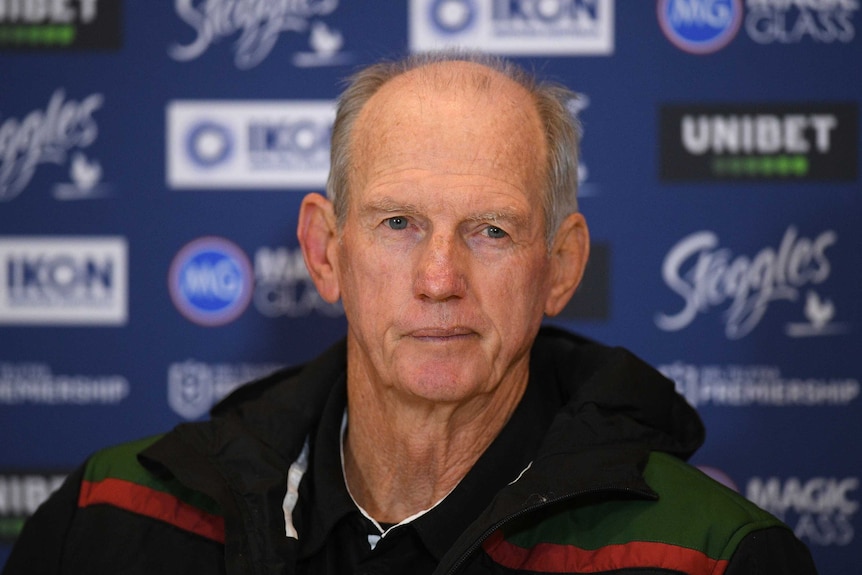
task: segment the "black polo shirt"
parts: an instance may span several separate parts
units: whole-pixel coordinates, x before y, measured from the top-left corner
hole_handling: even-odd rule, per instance
[[[362,514],[347,491],[342,470],[340,438],[346,399],[346,388],[343,380],[333,388],[310,448],[311,460],[299,488],[299,500],[293,516],[299,535],[299,556],[298,573],[319,575],[334,574],[430,574],[461,533],[490,503],[497,491],[516,479],[532,460],[560,402],[552,390],[543,390],[531,380],[519,405],[498,436],[454,490],[437,505],[411,522],[388,528],[382,538],[378,526]]]

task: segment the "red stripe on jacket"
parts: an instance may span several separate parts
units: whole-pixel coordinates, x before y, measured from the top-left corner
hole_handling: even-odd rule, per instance
[[[166,522],[184,530],[221,543],[225,540],[223,517],[211,514],[182,501],[175,496],[124,480],[111,478],[98,481],[82,481],[78,502],[79,508],[97,504],[108,504],[138,514]]]
[[[722,575],[726,569],[728,561],[713,559],[700,551],[666,543],[639,541],[622,544],[608,545],[595,550],[589,550],[570,545],[540,543],[529,549],[520,547],[505,540],[502,531],[496,531],[483,545],[484,550],[495,562],[508,568],[551,573],[565,573],[569,572],[590,573],[641,567],[663,568],[690,574]]]

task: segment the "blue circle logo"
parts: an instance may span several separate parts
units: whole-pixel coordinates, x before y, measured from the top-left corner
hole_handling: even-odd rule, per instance
[[[456,34],[464,31],[472,26],[475,20],[476,11],[474,0],[434,0],[430,6],[430,19],[436,29],[445,34]]]
[[[169,290],[173,302],[182,315],[194,323],[206,326],[219,326],[233,321],[245,311],[252,297],[253,271],[248,258],[242,250],[226,239],[214,237],[204,237],[187,244],[175,257],[171,265],[169,275]]]
[[[743,13],[742,0],[660,0],[657,4],[658,18],[663,33],[673,44],[682,50],[694,54],[707,54],[715,52],[727,46],[735,37],[741,25]]]
[[[209,168],[221,163],[230,157],[234,147],[233,135],[225,125],[210,121],[202,121],[193,125],[186,138],[186,148],[189,158],[198,165],[205,168]]]

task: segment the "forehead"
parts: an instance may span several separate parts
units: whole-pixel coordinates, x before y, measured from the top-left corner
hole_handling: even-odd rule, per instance
[[[538,183],[543,172],[546,151],[542,126],[533,98],[523,87],[498,72],[481,65],[467,62],[445,62],[411,70],[390,80],[365,104],[354,127],[351,144],[354,158],[353,183],[360,186],[379,169],[396,166],[400,160],[402,168],[418,168],[434,170],[489,169],[499,178]]]

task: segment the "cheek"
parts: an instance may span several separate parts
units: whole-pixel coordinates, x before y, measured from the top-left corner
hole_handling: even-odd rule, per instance
[[[483,292],[486,306],[491,308],[501,323],[510,327],[524,329],[525,324],[532,324],[540,322],[542,317],[548,290],[548,279],[549,267],[546,260],[527,258],[508,267],[502,273],[489,276],[474,278],[474,282],[481,282],[485,287],[477,290]]]
[[[361,313],[365,318],[373,320],[377,313],[370,310],[382,310],[391,308],[393,304],[391,300],[397,286],[407,281],[407,263],[398,258],[382,257],[372,246],[362,246],[351,249],[344,246],[339,250],[339,274],[343,304],[351,322],[360,318],[357,314]]]

